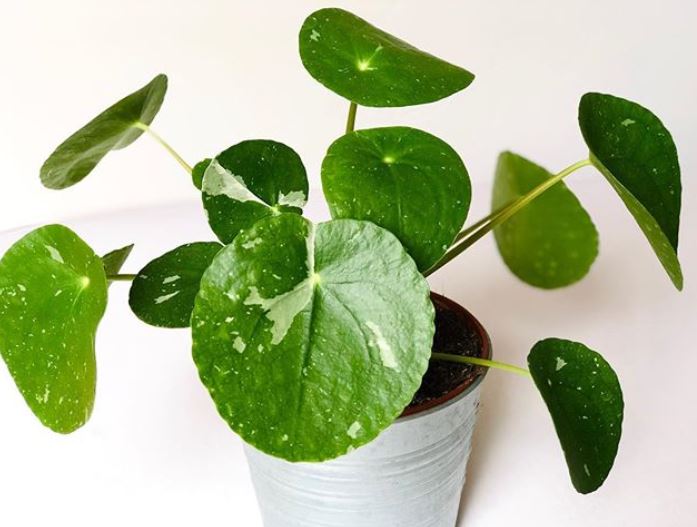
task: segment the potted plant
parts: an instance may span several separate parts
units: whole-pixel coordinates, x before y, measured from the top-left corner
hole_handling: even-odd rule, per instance
[[[400,126],[355,130],[357,106],[392,107],[431,103],[465,89],[475,78],[471,73],[417,49],[341,9],[321,9],[308,17],[299,33],[300,56],[312,77],[350,102],[346,133],[332,143],[321,166],[322,186],[334,219],[317,225],[301,215],[309,194],[306,171],[298,155],[289,146],[269,140],[245,140],[192,167],[150,128],[168,88],[164,74],[112,106],[63,142],[42,165],[41,179],[46,187],[62,190],[79,182],[111,151],[125,147],[147,132],[191,174],[217,241],[188,243],[156,258],[135,274],[121,274],[132,245],[99,257],[79,236],[63,225],[44,225],[18,240],[0,261],[0,352],[29,407],[46,427],[67,434],[87,423],[95,397],[95,335],[106,306],[110,281],[131,281],[129,303],[134,313],[149,325],[192,328],[193,360],[221,416],[244,440],[266,525],[453,526],[456,516],[479,398],[479,385],[488,367],[531,376],[551,414],[575,489],[584,494],[599,489],[613,465],[621,434],[624,401],[616,374],[600,354],[577,342],[549,337],[534,344],[527,358],[529,370],[493,361],[486,331],[463,307],[430,291],[426,278],[491,231],[506,265],[523,281],[539,288],[561,288],[582,279],[597,256],[598,235],[588,214],[562,180],[582,167],[594,167],[619,195],[645,235],[676,288],[683,288],[677,253],[681,186],[677,153],[669,132],[651,111],[625,99],[597,93],[584,94],[579,104],[579,125],[590,155],[555,174],[511,152],[500,155],[494,183],[491,214],[463,229],[472,193],[465,163],[446,142],[424,131]]]

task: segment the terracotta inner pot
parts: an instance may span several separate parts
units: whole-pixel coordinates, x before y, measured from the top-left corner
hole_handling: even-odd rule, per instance
[[[431,298],[434,304],[442,308],[455,314],[459,323],[475,332],[478,338],[480,344],[477,356],[486,359],[491,359],[492,350],[489,336],[484,328],[481,324],[472,314],[459,304],[448,298],[437,293],[431,292]],[[410,406],[401,414],[400,418],[417,414],[444,404],[481,382],[488,368],[477,366],[473,366],[475,372],[461,383],[440,397],[429,400],[421,404]]]

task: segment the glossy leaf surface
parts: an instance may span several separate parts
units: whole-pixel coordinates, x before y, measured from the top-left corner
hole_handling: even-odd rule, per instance
[[[515,275],[528,284],[543,288],[556,288],[569,285],[583,278],[588,272],[598,253],[598,234],[589,215],[569,188],[561,180],[536,198],[494,230],[497,245],[504,262]],[[547,170],[516,154],[505,152],[499,156],[492,198],[492,210],[497,210],[526,194],[553,176]]]
[[[530,372],[551,414],[566,460],[573,485],[579,493],[593,492],[602,485],[611,469],[617,452],[620,439],[624,407],[621,389],[616,374],[601,355],[580,343],[560,339],[550,338],[539,342],[533,347],[528,357]]]
[[[453,94],[467,87],[474,80],[474,75],[464,69],[434,57],[379,29],[353,14],[338,8],[327,8],[315,12],[305,20],[299,35],[299,46],[302,62],[310,74],[319,82],[342,97],[364,106],[391,107],[415,105],[433,102]]]
[[[261,218],[283,212],[294,212],[301,213],[308,197],[308,183],[305,169],[297,153],[286,145],[271,140],[250,140],[235,145],[224,151],[211,161],[205,171],[202,184],[203,201],[211,228],[223,243],[228,244],[243,230],[251,226]]]
[[[105,309],[107,298],[107,284],[102,260],[72,231],[62,225],[48,225],[32,231],[13,245],[0,261],[0,352],[27,404],[44,425],[59,433],[69,433],[82,426],[88,419],[92,411],[95,394],[96,372],[94,344],[97,327]]]
[[[192,317],[193,355],[201,377],[223,418],[246,441],[266,453],[294,461],[316,461],[334,458],[370,441],[399,416],[419,386],[429,360],[434,329],[434,310],[430,301],[428,285],[397,239],[389,232],[365,221],[335,220],[315,226],[297,214],[283,214],[261,220],[220,252],[204,275]]]
[[[180,246],[148,263],[136,276],[130,289],[129,304],[133,312],[143,321],[154,326],[174,328],[189,326],[195,297],[198,292],[202,275],[223,246],[216,242],[198,242]]]
[[[464,223],[469,207],[471,196],[470,180],[464,164],[456,152],[447,143],[432,135],[416,129],[404,127],[392,127],[356,131],[340,138],[331,145],[322,165],[322,182],[324,192],[334,218],[349,218],[371,221],[389,230],[400,239],[421,270],[427,269],[443,255]]]
[[[125,147],[135,141],[144,131],[134,125],[140,124],[149,125],[159,111],[167,89],[167,76],[160,74],[144,87],[121,100],[100,114],[58,146],[45,162],[41,169],[41,181],[46,187],[54,189],[64,189],[77,183],[89,174],[108,152]]]
[[[582,133],[591,153],[591,160],[604,175],[632,214],[677,289],[682,289],[683,277],[677,255],[681,202],[681,190],[680,171],[676,148],[671,135],[659,119],[647,109],[633,102],[614,96],[596,93],[587,93],[581,100],[579,108],[579,121]]]

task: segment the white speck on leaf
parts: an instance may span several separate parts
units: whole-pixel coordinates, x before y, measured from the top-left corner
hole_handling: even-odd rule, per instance
[[[560,371],[563,367],[567,365],[567,362],[562,359],[561,357],[557,357],[556,360],[556,365],[555,369],[556,371]]]
[[[52,259],[60,263],[65,263],[63,258],[60,252],[54,247],[49,245],[45,245],[45,247],[49,253]]]
[[[242,339],[238,336],[239,337],[236,337],[233,343],[233,348],[240,353],[243,353],[246,347],[246,345]]]
[[[390,345],[385,338],[379,326],[371,321],[367,321],[366,325],[374,335],[374,340],[369,343],[378,347],[383,365],[388,368],[398,370],[398,362],[395,354]]]
[[[156,298],[155,297],[154,303],[157,304],[161,304],[171,299],[180,293],[178,292],[180,291],[176,291],[170,294],[160,296]]]
[[[625,119],[621,122],[622,126],[626,127],[636,123],[636,121],[632,119],[628,118],[626,119]]]
[[[354,421],[350,426],[347,431],[347,435],[352,438],[355,439],[358,435],[361,429],[362,429],[362,425],[357,421]]]
[[[168,284],[176,281],[180,279],[181,277],[178,275],[172,275],[174,276],[169,276],[163,279],[162,283],[164,284]]]

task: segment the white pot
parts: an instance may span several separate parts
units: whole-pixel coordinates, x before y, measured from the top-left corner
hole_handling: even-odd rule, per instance
[[[374,441],[338,459],[321,463],[293,463],[267,455],[249,446],[245,448],[265,527],[453,527],[456,522],[480,395],[481,384],[484,374],[482,369],[476,376],[438,400],[412,409],[410,413],[401,417]],[[460,306],[435,294],[434,300],[456,310],[481,337],[484,357],[490,358],[490,344],[487,336],[480,324]]]

